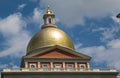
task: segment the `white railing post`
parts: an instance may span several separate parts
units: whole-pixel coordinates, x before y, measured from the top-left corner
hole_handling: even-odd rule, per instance
[[[40,62],[38,62],[38,69],[40,69]]]
[[[65,71],[65,62],[63,62],[63,71]]]
[[[28,62],[25,62],[25,68],[28,68]]]
[[[50,67],[51,65],[50,70],[51,71],[53,71],[54,70],[53,66],[53,62],[50,62]]]
[[[78,68],[77,62],[76,61],[75,64],[75,71],[79,71],[77,70]]]
[[[43,71],[48,72],[54,72],[52,71],[56,72],[58,70],[50,70],[52,69],[48,70],[49,69],[44,70],[44,68],[40,68],[40,70],[28,68],[10,68],[12,69],[8,68],[3,69],[3,72],[32,72],[36,71],[45,72]],[[94,69],[90,69],[83,71],[75,71],[76,72],[117,72],[117,70],[113,69],[104,69],[92,68]],[[60,70],[60,72],[70,72],[74,71],[75,70],[73,69],[74,70],[69,69],[71,70],[66,70],[64,67],[63,70],[64,71]]]
[[[87,67],[90,68],[90,65],[87,61]]]

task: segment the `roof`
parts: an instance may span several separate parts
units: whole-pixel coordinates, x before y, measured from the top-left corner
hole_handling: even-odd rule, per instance
[[[90,61],[91,57],[90,56],[83,54],[79,52],[77,52],[74,50],[64,47],[57,45],[55,46],[45,47],[37,49],[31,52],[22,58],[31,58],[32,56],[32,58],[37,55],[50,51],[56,49],[64,51],[70,54],[78,56],[76,58],[77,59],[79,59],[79,56],[81,58],[82,56],[82,59],[89,59]],[[74,59],[75,59],[75,58],[74,58]]]

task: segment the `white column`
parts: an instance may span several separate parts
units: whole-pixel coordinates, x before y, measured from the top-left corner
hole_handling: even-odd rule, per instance
[[[25,62],[25,68],[28,68],[28,62]]]
[[[63,62],[63,68],[65,71],[65,62]]]
[[[75,62],[75,70],[79,69],[78,68],[77,62]]]
[[[40,62],[38,62],[38,68],[40,68]]]
[[[90,65],[87,61],[87,67],[90,68]]]
[[[50,62],[51,69],[53,69],[53,62]]]

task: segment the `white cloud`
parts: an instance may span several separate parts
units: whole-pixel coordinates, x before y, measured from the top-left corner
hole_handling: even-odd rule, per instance
[[[38,27],[38,25],[41,26],[42,26],[44,21],[43,20],[43,15],[45,12],[38,7],[36,9],[35,7],[31,15],[31,16],[26,17],[25,20],[27,24],[31,24],[32,23],[37,25]]]
[[[116,31],[108,28],[106,29],[101,33],[102,35],[101,40],[104,41],[108,41],[114,38],[115,32]]]
[[[27,4],[22,4],[18,6],[18,10],[23,9],[26,5]]]
[[[116,36],[116,32],[117,34],[120,30],[120,25],[111,25],[110,27],[106,27],[106,26],[95,29],[92,29],[92,32],[100,32],[101,34],[101,38],[100,36],[101,41],[105,42],[113,40]]]
[[[73,26],[77,24],[84,24],[85,20],[84,21],[84,17],[93,18],[102,18],[109,15],[110,14],[117,14],[119,12],[120,6],[120,0],[98,0],[100,1],[96,0],[89,0],[91,1],[87,0],[88,1],[84,0],[74,0],[76,1],[70,0],[65,0],[67,1],[61,0],[46,0],[48,1],[44,0],[41,0],[40,2],[40,6],[45,7],[48,5],[52,6],[51,7],[54,11],[56,15],[60,20],[62,23],[67,25],[68,26]]]
[[[30,35],[28,30],[24,29],[29,25],[26,24],[33,23],[41,23],[43,14],[42,15],[42,10],[40,10],[37,8],[35,8],[33,12],[33,15],[32,16],[28,16],[27,18],[25,17],[23,18],[21,13],[16,13],[12,14],[7,17],[3,19],[0,19],[0,34],[2,34],[5,40],[3,41],[5,41],[3,45],[6,47],[2,50],[0,50],[0,58],[9,56],[13,57],[18,58],[24,55],[25,55],[26,51],[27,45],[31,37],[31,35]]]
[[[0,64],[0,69],[3,68],[5,68],[9,66],[6,64]]]
[[[15,35],[17,33],[19,33],[22,28],[26,26],[25,22],[22,20],[22,15],[19,13],[15,13],[17,14],[13,14],[4,19],[1,19],[0,22],[0,31],[4,36],[8,36]]]
[[[10,62],[11,63],[3,64],[0,63],[0,69],[7,68],[11,66],[13,68],[20,68],[18,66]]]
[[[98,64],[100,64],[106,62],[108,67],[115,68],[119,70],[120,70],[120,65],[119,67],[120,63],[120,59],[119,61],[120,57],[120,39],[115,39],[113,40],[108,42],[106,46],[106,47],[102,45],[100,46],[94,46],[83,48],[76,49],[78,50],[78,51],[91,56],[93,61]]]
[[[2,19],[1,17],[0,22],[0,34],[2,34],[5,40],[4,41],[4,49],[0,50],[0,58],[3,59],[1,58],[9,56],[11,57],[18,58],[24,55],[25,55],[28,42],[30,40],[31,36],[32,35],[30,35],[28,30],[26,30],[26,26],[27,27],[29,23],[37,23],[41,24],[42,20],[42,16],[43,16],[42,12],[43,11],[37,8],[35,8],[33,12],[33,15],[31,16],[26,17],[22,17],[22,14],[20,13],[16,13],[12,14],[7,17]],[[19,67],[14,65],[8,64],[1,64],[1,66],[0,67],[3,68],[10,66],[15,67]],[[21,9],[23,8],[27,5],[25,4],[21,5],[20,4],[19,9]]]
[[[79,43],[75,45],[75,49],[79,49],[82,45],[82,43]]]
[[[120,39],[117,39],[110,41],[107,45],[113,48],[120,48]]]
[[[20,67],[16,65],[12,62],[10,62],[9,65],[10,66],[13,68],[18,68]]]
[[[6,47],[4,50],[0,51],[0,57],[10,56],[15,57],[20,57],[24,54],[25,54],[27,44],[30,38],[29,32],[26,30],[23,29],[25,28],[27,24],[25,22],[22,18],[22,15],[19,13],[15,13],[17,14],[13,14],[5,18],[0,20],[0,33],[4,36],[5,40],[4,44]]]
[[[19,66],[13,65],[12,68],[19,68]]]
[[[91,30],[93,31],[92,32],[104,31],[106,29],[102,27],[99,28]]]
[[[109,28],[105,28],[103,32],[101,33],[102,35],[101,40],[104,41],[109,41],[114,39],[116,35],[116,32],[117,34],[120,30],[120,26],[119,25],[115,26],[115,25]]]
[[[33,22],[37,23],[41,23],[39,24],[43,23],[43,11],[37,8],[35,8],[33,12],[33,17],[32,18]]]
[[[5,43],[7,47],[7,48],[4,49],[6,50],[0,51],[0,57],[10,56],[15,57],[20,57],[26,53],[26,49],[29,39],[30,41],[30,37],[26,32],[22,31],[24,32],[20,32],[20,34],[18,34],[15,36],[10,38],[10,36],[8,40],[7,38],[7,41]]]

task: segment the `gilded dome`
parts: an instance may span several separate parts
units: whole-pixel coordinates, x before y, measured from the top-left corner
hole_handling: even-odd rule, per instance
[[[51,12],[50,8],[49,7],[46,13],[43,17],[44,21],[44,24],[39,32],[34,35],[30,41],[27,48],[27,53],[28,53],[36,49],[42,48],[45,47],[56,46],[57,45],[68,48],[74,50],[74,46],[71,40],[67,34],[61,30],[55,25],[54,20],[55,15]]]
[[[68,35],[66,33],[59,29],[54,27],[49,27],[42,29],[37,33],[35,34],[29,43],[27,50],[29,52],[35,49],[44,47],[53,46],[57,45],[62,46],[67,48],[74,49],[73,43],[72,42]]]

